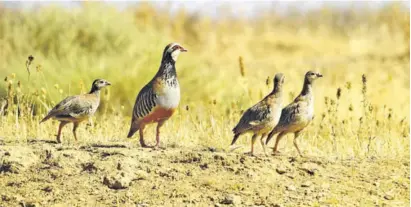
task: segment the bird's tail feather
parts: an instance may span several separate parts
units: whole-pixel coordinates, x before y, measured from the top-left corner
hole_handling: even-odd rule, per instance
[[[238,138],[239,138],[240,134],[235,134],[233,139],[231,145],[234,145]]]
[[[232,132],[235,134],[240,134],[241,132],[240,131],[241,127],[240,129],[239,125],[238,125],[232,129]]]
[[[47,115],[47,116],[43,118],[40,122],[41,123],[45,122],[46,121],[52,117],[49,115]]]
[[[276,128],[274,128],[268,135],[266,141],[265,145],[266,144],[267,146],[268,143],[274,135],[278,133],[278,129]]]
[[[129,132],[127,136],[127,138],[131,138],[139,129],[139,124],[134,122],[134,120],[131,124]]]

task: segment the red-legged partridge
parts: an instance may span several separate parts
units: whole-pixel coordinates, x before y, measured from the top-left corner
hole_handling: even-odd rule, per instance
[[[157,123],[156,134],[156,147],[158,147],[160,142],[160,129],[165,122],[167,120],[172,116],[179,104],[180,100],[180,88],[177,76],[175,65],[180,52],[186,52],[187,50],[177,43],[171,43],[166,46],[164,50],[161,63],[158,71],[151,81],[141,89],[136,99],[132,115],[132,119],[130,129],[128,134],[128,138],[132,137],[135,132],[139,131],[140,135],[140,143],[142,147],[149,147],[145,144],[143,131],[145,126],[152,123]]]

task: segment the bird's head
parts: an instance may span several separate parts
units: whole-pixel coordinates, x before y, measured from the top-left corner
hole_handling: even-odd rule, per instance
[[[285,76],[281,73],[277,73],[274,78],[274,84],[273,93],[277,93],[281,92],[281,89],[285,79]]]
[[[111,85],[111,83],[106,80],[102,79],[97,79],[93,82],[92,87],[92,91],[99,90],[107,86]]]
[[[282,73],[277,73],[274,78],[274,85],[282,85],[284,83],[285,77]]]
[[[172,58],[174,62],[176,62],[180,53],[183,52],[187,52],[187,50],[179,44],[177,43],[169,43],[165,48],[163,54],[163,61],[166,58],[170,57]]]
[[[312,83],[317,79],[321,77],[323,77],[323,75],[321,73],[313,71],[308,71],[305,76],[306,81],[308,81],[308,83]]]

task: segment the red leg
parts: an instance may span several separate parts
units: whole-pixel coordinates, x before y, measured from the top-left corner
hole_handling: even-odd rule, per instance
[[[299,132],[295,132],[294,136],[294,140],[293,141],[294,145],[298,152],[301,157],[304,157],[301,152],[297,144],[297,139],[299,136],[301,131],[297,131]]]
[[[63,127],[67,124],[68,124],[68,122],[62,121],[61,121],[59,125],[59,127],[57,137],[57,143],[61,143],[61,132]]]
[[[76,142],[77,140],[77,138],[76,131],[79,125],[79,123],[78,122],[74,122],[73,125],[73,131],[72,129],[73,133],[74,136]]]
[[[140,137],[140,143],[141,147],[146,148],[150,147],[149,146],[145,144],[144,139],[144,135],[143,133],[145,125],[143,124],[141,124],[140,127],[139,131]]]
[[[279,136],[277,136],[275,145],[273,149],[273,153],[275,154],[278,153],[278,150],[277,150],[279,142],[280,141],[282,137],[286,135],[286,133],[282,132],[279,134],[277,135]]]
[[[165,123],[165,120],[161,120],[163,121],[159,121],[157,125],[156,132],[156,143],[155,147],[158,147],[160,142],[160,130],[161,126]]]
[[[254,148],[254,144],[257,138],[257,134],[255,134],[252,136],[251,149],[250,155],[253,156]]]

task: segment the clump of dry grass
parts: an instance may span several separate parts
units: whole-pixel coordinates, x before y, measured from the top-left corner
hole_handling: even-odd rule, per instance
[[[0,40],[5,40],[0,55],[0,75],[6,78],[0,90],[0,136],[6,140],[53,139],[57,125],[52,122],[39,125],[39,121],[53,105],[68,95],[83,93],[94,78],[104,78],[110,80],[114,86],[102,92],[102,102],[96,117],[87,126],[79,128],[79,139],[85,142],[99,142],[124,141],[135,97],[140,89],[152,76],[158,68],[163,47],[168,43],[174,41],[181,43],[191,51],[180,56],[177,67],[182,92],[181,107],[164,129],[164,145],[183,147],[211,146],[226,148],[232,138],[231,130],[243,110],[259,100],[271,90],[272,78],[275,73],[282,72],[286,76],[285,91],[290,99],[284,101],[284,105],[288,103],[300,92],[304,73],[314,65],[320,67],[325,77],[315,84],[315,102],[316,117],[301,139],[303,149],[312,155],[344,157],[363,156],[388,157],[409,157],[409,57],[403,54],[409,52],[409,13],[400,9],[393,4],[378,11],[338,11],[326,8],[321,13],[313,12],[303,16],[282,16],[269,13],[262,14],[251,21],[240,18],[222,18],[217,21],[181,10],[174,16],[145,3],[135,8],[121,12],[94,2],[84,4],[83,8],[73,13],[58,7],[43,8],[38,11],[11,12],[4,8],[0,18]],[[73,141],[69,131],[63,131],[63,141],[69,143]],[[294,154],[290,138],[281,147]],[[154,140],[154,128],[147,127],[147,140]],[[28,50],[35,58],[27,59]],[[242,139],[239,143],[247,144],[250,140]],[[24,42],[27,38],[31,40],[29,45]],[[26,69],[21,67],[26,59]],[[30,79],[25,78],[30,71]],[[17,18],[21,23],[15,24]]]

